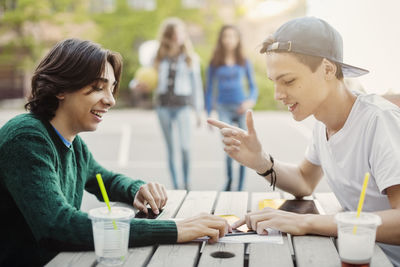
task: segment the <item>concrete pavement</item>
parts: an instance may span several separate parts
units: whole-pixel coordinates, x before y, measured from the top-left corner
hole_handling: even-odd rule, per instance
[[[168,170],[166,147],[162,136],[157,117],[154,111],[148,110],[122,109],[124,110],[112,110],[105,115],[103,121],[95,132],[88,132],[80,134],[87,144],[97,161],[105,167],[117,172],[123,173],[133,178],[142,179],[146,181],[156,181],[165,185],[169,189],[173,189]],[[293,163],[297,163],[301,161],[311,133],[314,120],[310,118],[300,123],[293,120],[289,112],[258,111],[254,113],[255,126],[259,137],[265,150],[279,160]],[[218,130],[210,131],[205,123],[199,128],[195,128],[195,121],[193,117],[193,123],[191,179],[191,190],[222,190],[225,180],[225,155],[223,151]],[[244,190],[252,192],[267,191],[271,190],[268,182],[251,170],[247,169]],[[0,111],[0,126],[17,114],[24,110],[4,110]],[[318,192],[331,191],[324,180],[317,187]],[[238,174],[238,167],[236,163],[234,172],[236,179]],[[177,149],[176,158],[177,162],[180,163],[179,153]],[[93,198],[85,196],[86,201],[93,202]],[[180,183],[182,183],[182,177],[178,176]],[[179,166],[178,164],[178,174],[181,174]],[[238,186],[234,181],[233,188]]]

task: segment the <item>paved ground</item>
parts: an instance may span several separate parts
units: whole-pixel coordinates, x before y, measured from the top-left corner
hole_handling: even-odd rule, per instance
[[[138,178],[148,181],[156,181],[162,183],[168,188],[172,188],[166,161],[166,151],[164,142],[155,112],[131,109],[112,110],[105,117],[97,131],[81,134],[99,163],[112,170],[126,174],[131,177]],[[289,112],[255,112],[255,123],[257,131],[265,150],[271,153],[276,159],[293,163],[297,163],[302,160],[307,143],[311,134],[312,126],[314,122],[312,118],[306,120],[300,123],[293,120]],[[205,124],[201,127],[194,130],[193,143],[191,177],[191,190],[222,190],[225,180],[225,166],[224,155],[218,131],[210,131]],[[250,192],[257,191],[271,190],[266,181],[251,170],[247,170],[245,190]],[[12,109],[0,109],[0,126],[15,115],[24,111]],[[323,180],[317,188],[318,192],[330,191],[328,186]],[[85,196],[85,201],[90,203],[94,201],[91,197]],[[180,161],[178,152],[175,160]],[[238,168],[234,168],[237,175]]]

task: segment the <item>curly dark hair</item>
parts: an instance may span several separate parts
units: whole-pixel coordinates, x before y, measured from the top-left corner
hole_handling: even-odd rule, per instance
[[[103,73],[107,61],[111,64],[113,68],[116,81],[115,89],[113,93],[116,96],[119,86],[122,69],[122,58],[119,53],[104,49],[100,45],[90,41],[75,39],[67,39],[56,44],[46,56],[42,60],[37,67],[32,78],[32,91],[25,108],[35,114],[47,120],[51,120],[54,116],[59,104],[58,95],[62,93],[69,93],[77,91],[91,84],[96,82]]]

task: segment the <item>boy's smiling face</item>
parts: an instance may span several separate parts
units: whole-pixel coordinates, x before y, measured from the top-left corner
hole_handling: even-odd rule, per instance
[[[108,61],[105,66],[104,72],[100,78],[95,82],[77,91],[70,93],[66,93],[59,96],[60,104],[57,113],[61,112],[67,115],[67,121],[65,122],[69,132],[77,134],[84,131],[92,131],[96,130],[98,125],[102,120],[103,115],[113,106],[115,105],[115,101],[113,93],[116,83],[116,81],[113,68]]]
[[[300,62],[296,57],[289,53],[277,53],[273,52],[266,55],[268,78],[274,82],[275,99],[280,101],[285,105],[286,105],[296,121],[300,121],[323,110],[323,104],[328,97],[329,91],[326,82],[327,77],[325,71],[327,62],[325,59],[314,73],[308,66]]]

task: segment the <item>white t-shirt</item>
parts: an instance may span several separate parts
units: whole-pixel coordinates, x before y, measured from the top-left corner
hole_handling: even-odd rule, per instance
[[[344,210],[356,211],[365,173],[370,172],[370,177],[365,197],[363,211],[375,211],[391,209],[389,201],[386,195],[386,188],[400,184],[400,108],[379,96],[375,95],[359,95],[356,100],[348,117],[343,127],[328,140],[326,136],[326,126],[321,122],[317,121],[313,131],[313,136],[305,154],[306,159],[316,165],[320,165],[323,170],[328,183]],[[388,245],[381,245],[382,248],[396,266],[400,266],[400,246]]]

